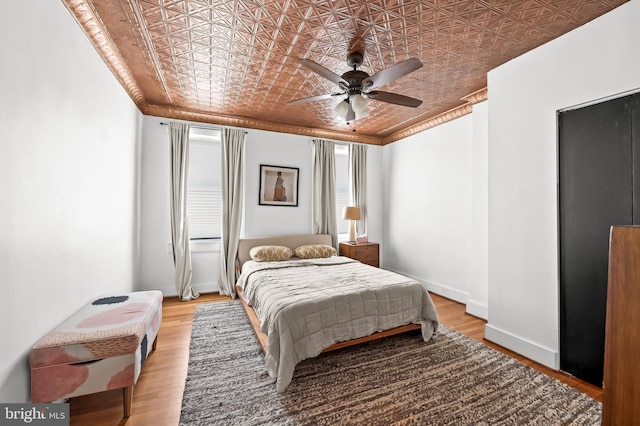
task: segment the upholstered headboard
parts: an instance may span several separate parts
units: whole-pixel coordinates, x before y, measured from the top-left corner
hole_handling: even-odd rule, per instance
[[[241,239],[239,241],[238,256],[239,266],[241,267],[248,260],[250,260],[250,249],[257,246],[268,245],[276,245],[285,246],[291,248],[292,250],[302,245],[321,244],[332,246],[332,240],[330,234],[301,234],[299,235],[269,236],[265,237],[257,237]]]

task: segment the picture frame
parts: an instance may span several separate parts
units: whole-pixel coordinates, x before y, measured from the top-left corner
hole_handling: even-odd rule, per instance
[[[259,205],[298,207],[298,194],[299,168],[268,165],[264,165],[260,164],[260,171]]]

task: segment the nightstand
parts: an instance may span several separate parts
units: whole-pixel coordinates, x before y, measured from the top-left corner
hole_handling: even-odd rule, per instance
[[[353,244],[346,242],[341,242],[339,245],[339,252],[341,256],[345,256],[375,267],[379,267],[379,244],[370,242],[364,243]]]

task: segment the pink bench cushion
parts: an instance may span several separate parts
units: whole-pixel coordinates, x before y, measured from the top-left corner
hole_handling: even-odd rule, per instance
[[[98,298],[83,307],[59,325],[34,345],[29,357],[32,374],[32,402],[49,402],[57,398],[70,396],[70,390],[75,390],[89,379],[96,383],[96,378],[91,378],[91,371],[101,376],[114,374],[112,377],[103,377],[97,389],[102,390],[133,385],[137,379],[141,366],[157,334],[161,321],[161,308],[163,296],[161,292],[153,290],[136,292]],[[84,388],[90,389],[88,382]],[[52,379],[59,384],[51,383]]]
[[[158,291],[144,291],[99,298],[86,305],[58,326],[35,344],[30,356],[31,368],[64,363],[74,363],[99,359],[135,352],[144,337],[149,326],[157,333],[160,318],[156,315],[162,302],[162,293]]]

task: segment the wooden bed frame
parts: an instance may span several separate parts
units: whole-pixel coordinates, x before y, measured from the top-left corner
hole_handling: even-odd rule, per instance
[[[240,268],[250,257],[249,252],[251,248],[263,245],[279,245],[288,247],[292,249],[307,244],[319,244],[332,245],[331,236],[327,234],[303,234],[301,235],[292,235],[268,237],[261,237],[241,239],[239,243],[238,258],[238,264]],[[334,344],[321,351],[326,352],[394,335],[421,329],[421,324],[408,324],[402,326],[379,332],[374,332],[373,334],[359,338]],[[263,352],[267,351],[267,335],[260,331],[260,326],[258,318],[253,308],[246,303],[242,297],[242,290],[236,286],[237,294],[243,305]]]

